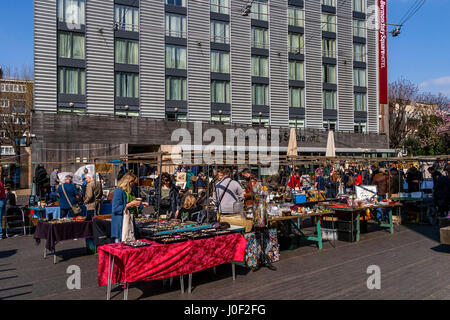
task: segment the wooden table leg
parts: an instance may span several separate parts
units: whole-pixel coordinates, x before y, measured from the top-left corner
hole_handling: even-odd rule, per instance
[[[316,220],[317,230],[317,238],[319,250],[323,249],[322,248],[322,239],[321,226],[320,219],[318,219]]]

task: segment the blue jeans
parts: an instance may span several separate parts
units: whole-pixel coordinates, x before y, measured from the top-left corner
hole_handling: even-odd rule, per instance
[[[377,220],[385,220],[385,209],[379,208],[377,210]],[[385,194],[384,196],[382,195],[378,195],[378,202],[379,202],[386,199],[386,198]]]
[[[3,226],[2,228],[3,217],[6,216],[6,198],[4,199],[0,199],[0,238],[3,237]],[[6,234],[6,231],[5,232]]]

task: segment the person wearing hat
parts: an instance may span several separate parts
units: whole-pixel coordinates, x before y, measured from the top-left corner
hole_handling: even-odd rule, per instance
[[[59,197],[60,201],[60,208],[61,212],[60,216],[61,218],[70,217],[73,215],[72,207],[76,205],[79,196],[79,192],[76,187],[72,182],[73,177],[70,175],[65,176],[65,182],[58,188],[57,193]]]

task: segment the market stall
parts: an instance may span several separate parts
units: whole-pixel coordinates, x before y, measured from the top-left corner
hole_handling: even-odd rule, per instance
[[[107,299],[110,300],[111,285],[117,283],[125,283],[126,289],[123,299],[127,299],[127,295],[129,284],[138,281],[148,281],[179,277],[183,284],[183,275],[190,275],[190,281],[193,273],[197,272],[235,261],[243,261],[245,249],[247,243],[244,237],[238,232],[230,233],[197,240],[187,239],[187,241],[164,244],[148,240],[130,243],[119,243],[106,245],[98,247],[99,267],[98,286],[107,286]],[[233,264],[233,281],[235,277]]]
[[[36,227],[36,230],[34,234],[34,238],[38,246],[41,240],[45,238],[46,242],[44,248],[44,260],[47,255],[47,250],[51,252],[54,256],[54,263],[56,264],[57,259],[56,250],[56,244],[63,241],[78,239],[88,239],[93,237],[92,225],[92,221],[85,221],[81,218],[67,218],[63,219],[57,219],[50,221],[39,221]]]

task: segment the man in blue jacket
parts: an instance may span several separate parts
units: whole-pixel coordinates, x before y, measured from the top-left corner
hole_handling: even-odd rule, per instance
[[[75,206],[77,202],[77,198],[79,197],[79,192],[76,187],[72,182],[72,176],[69,175],[65,177],[65,183],[58,188],[57,192],[59,196],[60,202],[61,218],[68,217],[72,216],[73,214],[71,207]]]

